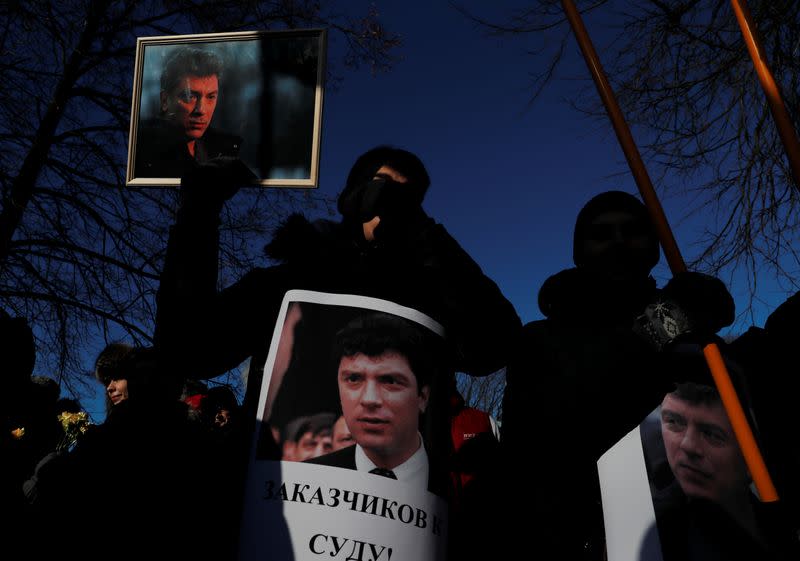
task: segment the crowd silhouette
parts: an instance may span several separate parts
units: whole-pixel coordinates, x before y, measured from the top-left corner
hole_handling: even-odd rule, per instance
[[[789,298],[761,325],[730,342],[721,340],[717,333],[734,319],[734,301],[720,279],[694,272],[677,275],[660,289],[649,274],[660,258],[659,243],[643,204],[622,190],[603,193],[589,200],[576,217],[573,257],[575,267],[553,274],[538,291],[543,319],[523,326],[510,302],[442,226],[426,214],[421,205],[431,180],[418,156],[398,148],[381,145],[358,157],[339,197],[340,221],[311,221],[295,214],[277,231],[265,251],[276,264],[253,270],[228,288],[217,287],[219,212],[251,174],[236,159],[224,158],[196,165],[184,174],[176,223],[172,226],[157,302],[157,320],[152,347],[112,341],[96,358],[93,375],[106,393],[106,416],[101,424],[89,424],[80,403],[63,395],[55,380],[35,375],[35,340],[25,318],[0,314],[0,340],[4,341],[3,444],[4,553],[34,558],[97,559],[105,558],[236,559],[245,466],[257,433],[259,451],[276,460],[325,464],[320,458],[355,447],[363,426],[349,426],[339,405],[294,413],[285,400],[271,411],[273,424],[256,425],[263,370],[283,295],[291,288],[381,298],[425,313],[445,327],[443,358],[431,380],[412,381],[425,417],[424,436],[427,459],[450,474],[439,490],[450,504],[449,559],[458,560],[501,558],[599,560],[606,558],[602,507],[596,461],[662,403],[678,417],[682,399],[717,408],[718,398],[686,398],[686,384],[714,391],[714,382],[701,361],[685,362],[686,348],[696,358],[703,344],[717,341],[734,371],[734,382],[783,497],[777,505],[762,505],[746,484],[738,490],[756,507],[745,518],[714,494],[699,492],[679,476],[683,468],[698,487],[714,478],[700,446],[667,467],[665,455],[658,466],[659,487],[680,494],[663,529],[665,560],[797,560],[800,521],[798,420],[790,414],[799,381],[785,369],[799,334],[800,295]],[[500,420],[465,403],[456,386],[456,373],[482,377],[507,368],[507,386]],[[297,356],[312,311],[296,309],[285,327],[294,342],[285,366],[309,373],[327,368],[329,357]],[[214,379],[249,357],[252,362],[243,400]],[[379,357],[406,355],[391,347],[342,355]],[[313,393],[305,374],[294,375],[294,383]],[[385,421],[354,416],[351,422],[375,426]]]

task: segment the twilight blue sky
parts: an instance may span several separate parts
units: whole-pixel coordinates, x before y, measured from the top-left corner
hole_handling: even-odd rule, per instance
[[[445,2],[374,0],[351,0],[347,7],[355,14],[374,3],[386,28],[402,35],[403,45],[397,52],[402,58],[390,73],[373,76],[366,67],[354,72],[341,68],[342,45],[331,35],[328,56],[343,79],[335,90],[327,89],[324,100],[319,191],[335,197],[356,157],[377,144],[393,144],[419,154],[433,179],[424,206],[429,215],[442,223],[499,286],[525,323],[542,317],[535,302],[539,288],[548,276],[571,266],[572,232],[576,215],[585,202],[600,191],[616,189],[637,193],[610,123],[589,120],[570,106],[566,99],[590,78],[574,38],[568,45],[558,77],[533,104],[529,104],[531,59],[524,54],[526,46],[523,41],[486,37],[485,32]],[[662,201],[679,246],[688,260],[698,232],[680,221],[680,212],[690,201],[677,199]],[[787,295],[769,278],[758,278],[760,300],[753,311],[758,325]],[[524,0],[504,0],[490,3],[473,1],[485,16],[502,13],[525,4]],[[602,60],[603,14],[595,14],[585,20]],[[746,285],[735,280],[728,284],[740,312],[746,307]],[[95,417],[102,416],[102,396],[84,403]],[[663,259],[653,272],[661,286],[670,276]],[[741,332],[752,322],[743,316],[731,331]]]
[[[417,11],[406,3],[380,2],[376,4],[386,25],[403,36],[402,59],[390,73],[373,77],[367,72],[347,75],[339,90],[325,94],[320,190],[335,194],[341,187],[350,165],[361,152],[379,143],[394,144],[419,154],[433,179],[424,206],[428,213],[443,224],[503,290],[525,322],[540,317],[536,303],[536,291],[548,275],[571,265],[571,229],[580,206],[591,194],[616,185],[602,180],[613,168],[620,154],[607,135],[587,132],[597,126],[584,120],[559,99],[564,94],[554,87],[530,107],[526,63],[519,44],[486,38],[476,26],[444,2],[431,3]],[[329,56],[335,57],[335,43]]]
[[[539,287],[548,276],[571,265],[572,230],[577,212],[590,197],[604,190],[617,189],[638,193],[609,122],[593,121],[575,111],[565,100],[590,78],[574,38],[569,44],[559,76],[533,104],[529,104],[531,59],[524,54],[524,41],[492,38],[445,2],[374,2],[386,26],[403,36],[402,59],[390,73],[373,77],[366,71],[348,73],[337,91],[325,92],[320,190],[337,194],[356,156],[379,143],[390,143],[418,153],[428,168],[433,182],[424,205],[428,213],[443,224],[501,288],[525,322],[542,317],[535,302]],[[661,201],[687,262],[698,233],[687,224],[679,225],[681,211],[690,201],[677,199]],[[759,297],[765,301],[754,309],[757,324],[786,296],[769,278],[759,279]],[[585,18],[586,24],[602,59],[606,12]],[[480,15],[500,14],[525,4],[522,0],[505,0],[501,2],[467,2],[480,7]],[[730,285],[739,312],[745,308],[745,284],[734,281]],[[663,259],[654,272],[661,285],[670,276]],[[751,323],[747,317],[733,328],[739,332]],[[332,43],[329,56],[336,62],[337,44]]]

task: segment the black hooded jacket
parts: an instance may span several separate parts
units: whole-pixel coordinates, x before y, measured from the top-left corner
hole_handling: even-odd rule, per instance
[[[173,362],[187,377],[208,378],[224,373],[252,356],[243,408],[243,433],[252,435],[266,357],[284,294],[289,290],[298,289],[381,298],[424,312],[444,326],[451,370],[480,376],[490,374],[505,366],[512,341],[521,326],[517,314],[496,286],[442,227],[426,216],[402,236],[385,236],[383,243],[366,243],[361,235],[360,226],[324,221],[310,222],[300,215],[293,215],[278,229],[265,251],[277,264],[270,267],[253,269],[231,286],[217,292],[218,234],[215,222],[193,220],[180,214],[172,229],[158,297],[156,345],[174,357]],[[444,427],[435,438],[444,443],[447,437],[446,402],[439,407],[432,403],[426,416],[433,427]]]
[[[215,223],[178,221],[172,229],[158,296],[157,344],[180,356],[181,368],[194,378],[214,377],[253,357],[245,404],[258,397],[260,382],[259,367],[264,363],[275,322],[285,292],[294,288],[383,298],[424,312],[445,326],[451,344],[454,370],[480,376],[492,373],[505,365],[509,347],[520,325],[516,312],[494,283],[439,224],[428,217],[412,236],[390,243],[378,244],[360,243],[346,224],[324,221],[310,222],[300,215],[293,215],[279,228],[266,248],[267,255],[279,263],[271,267],[253,269],[232,286],[217,292],[218,233]]]
[[[530,516],[508,515],[507,543],[514,550],[521,535],[544,558],[575,560],[603,558],[604,541],[599,485],[596,463],[601,455],[641,422],[672,388],[672,383],[656,375],[653,366],[655,351],[631,329],[635,319],[657,295],[656,283],[650,276],[628,284],[608,283],[579,267],[560,272],[546,280],[539,294],[539,306],[546,318],[526,324],[508,366],[501,432],[501,444],[508,488],[504,496],[515,496],[515,500],[530,506]],[[544,524],[532,524],[533,519],[546,520]]]

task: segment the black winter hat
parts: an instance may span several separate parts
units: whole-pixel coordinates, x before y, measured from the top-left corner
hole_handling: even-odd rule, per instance
[[[298,442],[303,435],[309,432],[316,435],[323,431],[331,429],[338,416],[332,413],[325,412],[321,412],[312,415],[300,417],[293,420],[288,423],[285,428],[282,437],[284,441]]]
[[[109,344],[101,351],[96,360],[94,374],[96,379],[104,385],[108,385],[110,380],[127,379],[127,373],[122,372],[122,367],[134,351],[134,346],[127,344],[118,342],[114,342]]]
[[[623,191],[612,190],[598,194],[587,202],[578,214],[575,226],[573,240],[573,261],[577,267],[585,264],[585,257],[582,252],[582,241],[586,238],[588,227],[595,218],[603,213],[616,211],[627,212],[649,227],[651,242],[648,254],[648,264],[650,269],[656,265],[660,258],[660,244],[646,208],[642,202],[635,196]]]

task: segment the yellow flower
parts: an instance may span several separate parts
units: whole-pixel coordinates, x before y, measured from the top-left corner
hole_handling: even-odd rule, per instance
[[[58,417],[63,429],[68,432],[72,429],[76,429],[85,432],[88,421],[88,415],[84,412],[72,413],[64,411]]]
[[[16,440],[18,440],[22,438],[25,434],[25,428],[23,427],[18,427],[18,428],[11,430],[11,436]]]
[[[75,445],[79,437],[87,432],[90,424],[87,413],[85,412],[72,413],[64,411],[58,417],[65,434],[57,448],[59,450],[69,450]]]

